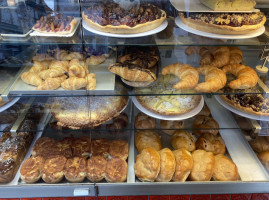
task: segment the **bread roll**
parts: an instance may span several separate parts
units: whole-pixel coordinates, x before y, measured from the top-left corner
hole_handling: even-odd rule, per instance
[[[158,152],[154,149],[148,147],[148,148],[143,149],[143,151],[138,155],[137,155],[135,164],[134,166],[135,174],[139,180],[144,181],[152,182],[156,180],[160,171],[160,156]]]
[[[249,143],[255,152],[260,153],[265,151],[269,151],[269,143],[265,137],[259,136],[261,137],[258,137],[254,140],[249,141]]]
[[[145,131],[139,131],[136,133],[135,140],[135,144],[138,151],[138,152],[142,152],[142,150],[148,147],[155,149],[157,151],[161,150],[162,147],[160,137],[156,132],[149,130]]]
[[[205,116],[199,115],[195,118],[194,124],[193,122],[194,133],[198,135],[200,135],[204,133],[210,133],[214,135],[217,135],[219,130],[219,124],[213,118]]]
[[[193,168],[193,161],[191,153],[184,148],[183,148],[173,151],[174,157],[175,155],[176,165],[175,172],[173,177],[173,181],[178,182],[184,182],[188,177],[190,173],[192,168]]]
[[[216,155],[219,154],[224,154],[226,150],[225,146],[225,142],[224,141],[221,137],[222,136],[215,136],[209,133],[205,133],[199,137],[195,144],[197,149],[202,149],[208,152],[211,152]]]
[[[195,150],[196,148],[195,144],[195,140],[193,136],[189,133],[185,131],[181,130],[179,130],[175,132],[172,137],[171,142],[172,147],[176,150],[176,149],[187,148],[185,149],[191,152]]]
[[[172,178],[174,174],[175,170],[176,163],[175,161],[175,157],[173,153],[170,149],[166,148],[165,148],[158,152],[160,155],[160,171],[158,176],[156,180],[158,182],[169,182]]]
[[[156,119],[149,116],[143,113],[138,113],[135,119],[135,128],[138,129],[154,129],[156,125]]]
[[[184,128],[184,121],[178,121],[164,120],[160,120],[160,124],[162,129],[163,129],[162,131],[166,133],[166,134],[173,135],[177,130],[163,130],[165,129],[180,129]]]
[[[190,178],[190,180],[195,181],[210,181],[211,178],[213,174],[213,171],[215,162],[215,158],[213,153],[211,152],[207,152],[203,150],[197,150],[192,153],[193,163],[193,167],[191,171]]]
[[[268,171],[269,169],[269,151],[264,151],[266,152],[262,152],[258,154],[258,157],[261,162],[266,168]]]

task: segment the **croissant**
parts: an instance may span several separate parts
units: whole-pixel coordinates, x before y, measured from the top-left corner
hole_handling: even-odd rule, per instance
[[[69,76],[72,77],[85,78],[88,72],[88,71],[85,66],[79,64],[79,63],[76,63],[72,64],[71,66],[71,63],[68,71]]]
[[[243,53],[242,52],[238,47],[229,47],[230,51],[230,64],[238,64],[242,62]]]
[[[77,90],[87,86],[87,82],[85,78],[72,77],[68,79],[67,79],[61,83],[61,87],[66,90]]]
[[[63,61],[64,61],[68,60],[65,58],[68,56],[68,52],[65,50],[57,50],[54,55],[55,59]]]
[[[209,49],[205,47],[201,47],[199,51],[199,55],[202,57],[200,61],[200,65],[207,65],[211,63],[212,63],[212,62],[214,58],[212,54],[210,53]]]
[[[227,81],[227,78],[225,73],[221,70],[213,66],[209,65],[205,65],[203,66],[198,68],[199,73],[205,75],[205,82],[201,83],[198,84],[195,88],[196,91],[201,92],[215,92],[224,87]]]
[[[89,59],[88,57],[86,60],[86,63],[89,65],[98,65],[102,63],[106,60],[106,57],[104,55],[98,56],[91,55]]]
[[[87,84],[87,88],[86,86],[87,90],[94,90],[96,86],[96,75],[93,73],[91,73],[86,76]]]
[[[60,87],[62,82],[68,77],[66,75],[62,75],[64,76],[53,78],[48,78],[41,84],[35,89],[37,90],[54,90]]]
[[[259,78],[256,72],[250,67],[244,65],[238,64],[234,64],[230,65],[226,65],[222,70],[226,73],[228,73],[232,74],[237,77],[237,79],[232,81],[228,84],[229,87],[233,89],[246,89],[254,87],[257,83]]]
[[[68,72],[68,70],[69,62],[67,61],[61,61],[55,60],[57,61],[52,61],[49,67],[51,69],[58,69],[62,71],[63,73]]]
[[[212,51],[212,55],[214,56],[214,60],[209,64],[211,65],[219,68],[224,66],[228,64],[229,64],[230,58],[230,51],[228,47],[221,46],[223,47],[217,47],[215,51]]]
[[[193,67],[189,65],[185,64],[178,63],[170,65],[162,69],[162,75],[173,74],[177,76],[182,80],[172,87],[175,89],[189,89],[193,88],[197,85],[199,78],[199,74],[197,70]]]
[[[40,77],[41,78],[44,80],[46,80],[48,78],[53,78],[58,77],[64,75],[64,73],[62,69],[56,68],[52,68],[54,69],[50,69],[39,72],[38,74]]]
[[[39,61],[34,61],[34,64],[29,71],[30,72],[38,73],[38,72],[48,69],[48,63],[50,63],[50,61],[41,61],[43,62]]]
[[[199,52],[201,48],[198,46],[190,46],[185,49],[185,53],[188,57],[189,56],[193,54],[199,54]]]
[[[79,60],[83,60],[84,59],[84,55],[78,52],[70,52],[66,57],[67,60],[78,59]]]
[[[42,83],[42,79],[38,76],[39,75],[33,72],[25,72],[21,74],[21,79],[26,83],[31,85],[38,86]]]

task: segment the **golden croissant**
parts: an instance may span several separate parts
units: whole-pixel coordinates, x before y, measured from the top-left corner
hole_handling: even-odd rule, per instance
[[[52,61],[49,67],[51,69],[58,69],[62,71],[63,73],[68,72],[68,70],[69,62],[67,61],[62,61],[54,60],[56,61]]]
[[[52,68],[54,69],[50,69],[39,72],[38,74],[40,77],[41,78],[44,80],[46,80],[48,78],[53,78],[58,77],[64,75],[64,73],[62,69],[56,68]]]
[[[200,65],[207,65],[211,63],[212,63],[212,62],[214,58],[212,54],[210,53],[209,49],[205,47],[201,47],[199,51],[199,55],[201,56]]]
[[[250,67],[244,65],[238,64],[232,64],[230,65],[224,66],[222,70],[226,73],[228,73],[232,74],[238,78],[234,80],[229,83],[228,86],[233,89],[246,89],[254,87],[257,83],[259,78],[256,72]]]
[[[162,69],[162,75],[173,74],[177,76],[182,80],[172,87],[174,87],[174,89],[190,89],[194,88],[197,84],[199,79],[199,74],[197,70],[193,67],[189,65],[185,64],[178,63],[170,65]]]
[[[87,90],[94,90],[96,86],[96,75],[93,73],[89,73],[91,74],[88,74],[86,78],[87,82],[87,88],[86,86]]]
[[[48,78],[41,84],[35,89],[37,90],[55,90],[61,86],[61,84],[67,77],[66,75],[62,75],[64,76],[53,78]]]
[[[199,73],[205,75],[205,82],[201,83],[198,84],[195,88],[196,91],[201,92],[215,92],[223,88],[225,85],[227,81],[227,78],[225,73],[221,70],[213,66],[209,65],[205,65],[203,66],[198,68]]]
[[[70,52],[66,57],[67,60],[78,59],[79,60],[83,60],[84,59],[84,55],[78,52]]]
[[[185,53],[188,57],[189,56],[193,54],[199,54],[200,48],[202,47],[196,46],[190,46],[185,49]]]
[[[38,76],[39,75],[33,72],[25,72],[21,74],[21,79],[26,83],[31,85],[38,86],[41,84],[42,84],[42,79]]]
[[[86,63],[89,65],[98,65],[102,63],[106,60],[106,57],[104,55],[98,56],[91,55],[90,57],[86,59]]]
[[[209,64],[211,65],[219,68],[224,66],[228,64],[229,64],[230,58],[230,51],[228,47],[220,46],[222,47],[217,47],[215,51],[212,51],[212,54],[214,57],[213,61]]]
[[[240,64],[242,61],[243,54],[241,50],[237,47],[229,47],[230,51],[230,62],[228,63],[233,64]]]
[[[83,88],[87,86],[87,82],[85,78],[72,77],[68,79],[67,79],[61,83],[61,87],[66,90],[77,90]]]
[[[68,73],[70,77],[74,77],[85,78],[88,72],[88,71],[85,65],[80,63],[79,61],[79,63],[73,62],[74,63],[70,64],[69,68]]]
[[[34,61],[34,64],[29,71],[30,72],[38,73],[38,72],[48,69],[48,67],[47,63],[51,61],[41,61],[43,62],[39,61]],[[44,64],[45,63],[47,64]]]
[[[65,50],[57,50],[54,55],[55,59],[63,61],[67,61],[68,52]]]

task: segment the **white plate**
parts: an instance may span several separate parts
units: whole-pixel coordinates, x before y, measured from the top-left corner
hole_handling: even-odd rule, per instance
[[[28,33],[22,34],[1,34],[2,37],[16,37],[14,38],[22,37],[22,38],[27,36],[28,35],[32,32],[32,29],[27,32]]]
[[[71,33],[65,35],[61,35],[56,33],[42,33],[37,31],[33,31],[30,35],[31,36],[41,36],[45,37],[43,36],[48,37],[72,37],[76,31],[80,23],[80,18],[75,18],[77,21],[77,23],[74,29]]]
[[[9,108],[17,102],[20,98],[21,97],[16,97],[18,98],[13,98],[13,99],[7,102],[1,107],[0,108],[0,112],[2,112],[7,109]]]
[[[92,28],[85,23],[83,19],[83,21],[82,24],[85,29],[93,33],[104,36],[120,38],[134,38],[147,36],[155,34],[160,32],[166,28],[168,24],[167,20],[163,20],[165,21],[158,27],[152,30],[146,32],[134,34],[118,34],[108,33],[100,31],[97,30]]]
[[[132,96],[132,100],[136,107],[142,112],[146,114],[151,117],[163,120],[182,120],[190,118],[198,114],[202,109],[204,105],[204,100],[203,96],[200,97],[202,97],[200,102],[197,107],[192,110],[189,112],[184,114],[176,115],[171,116],[158,114],[151,111],[145,108],[140,104],[135,96]]]
[[[179,11],[188,12],[207,12],[230,13],[231,11],[215,11],[202,4],[199,0],[170,0],[171,4]],[[232,11],[234,13],[247,13],[258,12],[261,10],[257,9],[254,9],[250,11]]]
[[[252,114],[249,114],[234,107],[225,102],[219,95],[215,95],[215,99],[224,107],[234,113],[244,117],[256,120],[267,121],[269,121],[269,117]]]
[[[205,32],[198,30],[195,29],[190,27],[183,23],[179,16],[178,16],[175,21],[176,25],[180,28],[188,32],[198,35],[210,38],[219,39],[244,39],[253,38],[261,35],[265,32],[265,28],[264,26],[251,33],[242,35],[230,35],[218,34]]]

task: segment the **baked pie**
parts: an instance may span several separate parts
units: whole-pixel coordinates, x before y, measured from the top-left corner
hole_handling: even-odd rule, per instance
[[[241,34],[247,34],[252,32],[258,29],[264,25],[266,21],[265,15],[261,12],[256,12],[254,13],[179,13],[181,20],[187,25],[195,29],[211,33],[236,35]]]
[[[56,33],[62,35],[68,34],[72,32],[78,22],[77,21],[73,16],[65,16],[61,13],[57,13],[55,14],[50,14],[46,16],[42,16],[36,23],[33,28],[33,30],[43,33]]]
[[[82,16],[87,25],[97,30],[104,32],[122,34],[132,34],[144,32],[149,31],[156,28],[161,25],[166,18],[166,13],[162,10],[155,6],[150,4],[141,4],[138,9],[132,8],[128,11],[123,9],[117,4],[113,2],[103,2],[89,7],[83,11]]]

